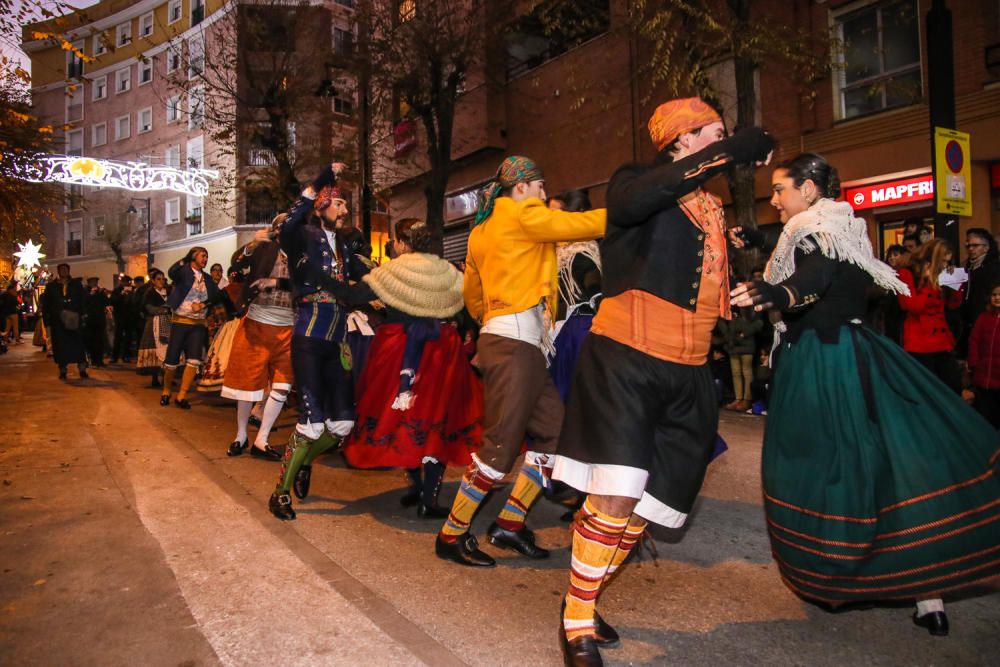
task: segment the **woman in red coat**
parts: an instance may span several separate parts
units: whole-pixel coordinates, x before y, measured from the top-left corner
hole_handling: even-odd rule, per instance
[[[974,407],[996,428],[1000,429],[1000,283],[992,288],[989,304],[986,309],[977,319],[969,339],[967,362],[972,373],[972,380],[974,397]]]
[[[905,314],[903,329],[903,347],[923,365],[957,393],[961,393],[961,372],[954,352],[956,341],[946,321],[945,309],[954,310],[962,306],[962,291],[941,286],[939,282],[942,272],[951,271],[952,249],[944,240],[934,239],[919,247],[914,253],[909,268],[900,269],[899,277],[909,287],[910,296],[898,295],[899,302]]]

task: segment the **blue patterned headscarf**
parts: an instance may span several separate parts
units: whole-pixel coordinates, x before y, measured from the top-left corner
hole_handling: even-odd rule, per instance
[[[532,160],[525,156],[507,156],[500,165],[493,179],[482,192],[479,207],[476,214],[474,225],[478,225],[484,222],[492,213],[496,199],[504,188],[510,188],[518,183],[544,179],[542,172]]]

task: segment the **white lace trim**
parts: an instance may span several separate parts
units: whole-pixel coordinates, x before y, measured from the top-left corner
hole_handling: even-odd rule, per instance
[[[765,268],[764,277],[770,284],[777,284],[789,278],[795,271],[795,249],[801,249],[807,252],[819,251],[827,258],[852,263],[868,273],[879,287],[901,294],[909,294],[907,286],[900,280],[892,268],[875,257],[868,235],[866,222],[854,216],[850,204],[823,198],[818,201],[808,209],[792,217],[784,227],[775,249]]]
[[[587,241],[562,244],[558,245],[556,251],[559,276],[559,288],[561,298],[570,306],[575,305],[582,293],[582,287],[576,284],[572,275],[572,264],[575,257],[580,253],[595,263],[599,271],[601,270],[600,250],[596,241]]]

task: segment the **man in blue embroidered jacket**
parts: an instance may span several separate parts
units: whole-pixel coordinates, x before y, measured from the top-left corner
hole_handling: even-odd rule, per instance
[[[287,258],[296,312],[292,338],[292,363],[300,406],[299,420],[285,453],[281,476],[278,484],[269,501],[269,510],[281,520],[295,519],[288,490],[294,486],[297,497],[302,498],[308,494],[312,463],[318,455],[335,446],[354,426],[353,385],[346,342],[346,310],[323,285],[325,279],[360,280],[368,269],[349,252],[337,236],[337,229],[349,218],[346,198],[335,185],[337,175],[346,167],[341,163],[328,164],[292,208],[279,233],[279,242]]]

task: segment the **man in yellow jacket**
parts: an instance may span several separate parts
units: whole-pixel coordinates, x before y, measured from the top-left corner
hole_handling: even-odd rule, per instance
[[[478,347],[479,365],[484,377],[485,398],[483,443],[464,476],[448,518],[436,540],[437,556],[470,566],[494,566],[496,561],[478,549],[477,541],[468,531],[473,515],[487,492],[512,469],[527,434],[533,440],[505,507],[488,530],[489,542],[533,558],[547,558],[550,552],[535,545],[534,535],[524,524],[526,514],[548,481],[563,417],[563,404],[548,372],[546,355],[553,351],[550,335],[555,319],[558,285],[555,243],[593,240],[604,235],[606,220],[605,209],[575,213],[551,210],[545,205],[544,177],[532,160],[514,155],[503,160],[493,181],[483,193],[475,228],[470,235],[463,292],[469,313],[482,324]]]

